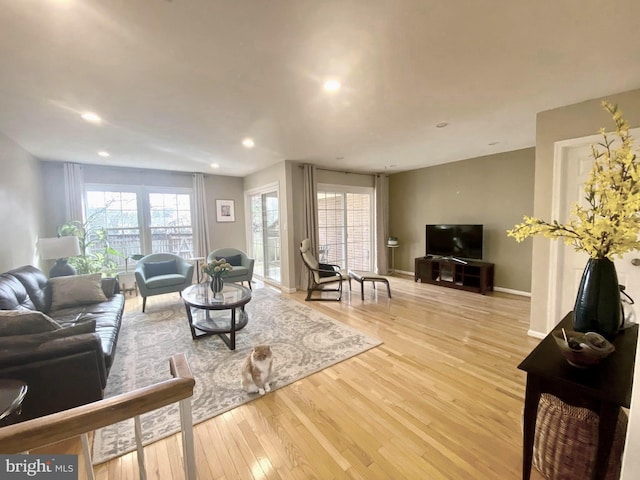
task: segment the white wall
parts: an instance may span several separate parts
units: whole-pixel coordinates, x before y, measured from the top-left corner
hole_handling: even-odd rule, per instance
[[[41,187],[38,165],[38,161],[17,144],[4,135],[0,134],[0,168],[2,172],[0,179],[0,223],[2,227],[2,235],[0,235],[0,273],[27,264],[38,266],[36,246],[38,236],[42,226]]]

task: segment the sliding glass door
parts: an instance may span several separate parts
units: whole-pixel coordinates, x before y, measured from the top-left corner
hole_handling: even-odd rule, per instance
[[[251,247],[251,254],[255,258],[254,273],[277,283],[281,282],[281,253],[279,207],[278,191],[275,186],[259,192],[254,192],[249,194],[251,233],[250,243]]]
[[[369,271],[373,271],[373,234],[374,230],[373,201],[373,189],[362,187],[350,187],[319,184],[317,193],[318,211],[319,256],[321,262],[340,265],[345,270],[349,269]]]

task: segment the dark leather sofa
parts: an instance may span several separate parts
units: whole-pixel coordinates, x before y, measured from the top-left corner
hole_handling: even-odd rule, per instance
[[[0,336],[0,378],[22,380],[28,385],[28,391],[23,403],[20,421],[38,417],[102,399],[109,371],[113,363],[124,307],[124,296],[118,292],[115,279],[105,278],[101,280],[102,291],[106,300],[93,303],[80,302],[57,309],[52,304],[52,284],[42,271],[32,266],[23,266],[0,275],[0,310],[7,310],[12,312],[0,312],[0,322],[16,324],[15,319],[6,317],[16,314],[18,328],[26,312],[41,311],[56,322],[52,322],[38,313],[32,315],[43,317],[52,324],[56,330],[33,333],[29,331]],[[95,282],[98,291],[100,279]]]

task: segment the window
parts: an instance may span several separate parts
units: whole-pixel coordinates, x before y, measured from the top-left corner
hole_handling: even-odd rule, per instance
[[[338,264],[344,269],[349,269],[369,271],[373,269],[372,261],[374,221],[373,214],[373,189],[365,188],[336,186],[319,184],[317,198],[318,204],[318,225],[320,262]]]
[[[114,186],[109,187],[90,185],[86,186],[86,217],[93,227],[103,227],[106,232],[106,239],[92,243],[92,251],[103,251],[105,242],[124,256],[120,258],[113,258],[120,267],[125,266],[125,259],[136,254],[161,253],[165,252],[178,254],[184,258],[193,258],[193,235],[191,223],[191,196],[189,190],[181,189],[133,188]]]
[[[150,193],[149,197],[151,242],[151,251],[155,253],[162,252],[174,253],[185,258],[193,258],[193,240],[191,220],[190,195],[173,193]]]

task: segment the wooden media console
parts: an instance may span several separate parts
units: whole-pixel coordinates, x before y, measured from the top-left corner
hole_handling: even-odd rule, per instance
[[[494,264],[480,261],[467,260],[463,263],[451,259],[439,258],[419,257],[415,259],[414,282],[419,280],[423,283],[427,283],[484,294],[488,291],[493,291],[494,275]]]

